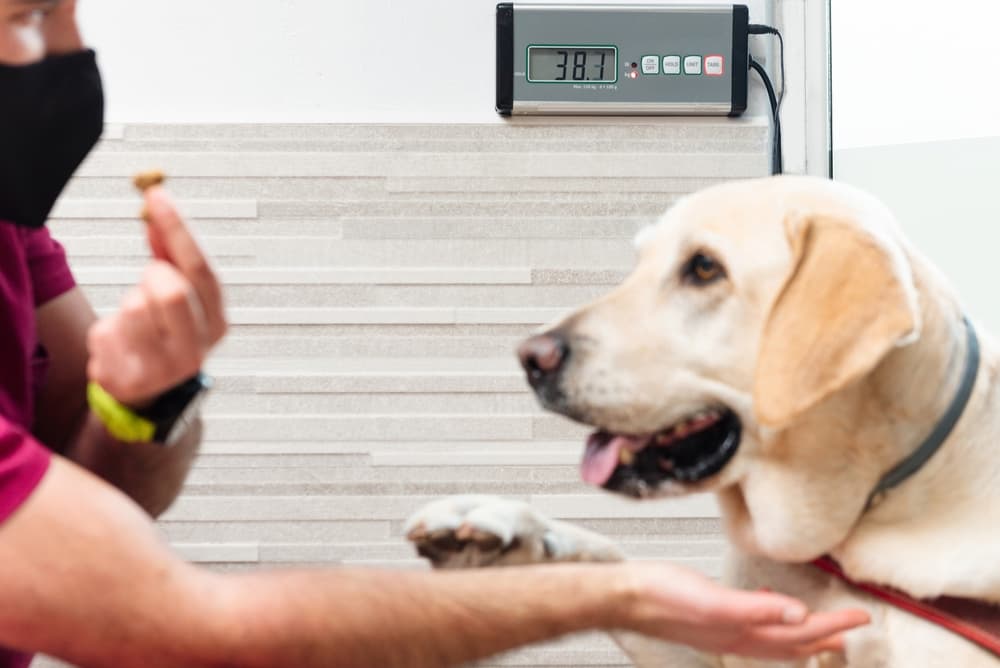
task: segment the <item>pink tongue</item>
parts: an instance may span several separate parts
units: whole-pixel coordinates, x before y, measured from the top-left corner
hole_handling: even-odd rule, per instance
[[[603,439],[592,437],[587,442],[581,468],[581,475],[584,481],[595,486],[602,486],[610,479],[618,464],[621,450],[625,448],[636,449],[641,445],[640,440],[624,436],[615,436],[605,444],[601,444]]]

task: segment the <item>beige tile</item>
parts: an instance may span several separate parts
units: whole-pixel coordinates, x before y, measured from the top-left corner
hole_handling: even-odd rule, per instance
[[[577,470],[586,428],[540,412],[513,354],[516,344],[537,327],[608,290],[626,275],[635,260],[631,237],[687,192],[729,179],[767,173],[767,119],[567,119],[524,119],[488,125],[128,125],[106,127],[105,139],[64,194],[52,226],[71,254],[79,281],[105,313],[113,309],[121,292],[136,281],[148,256],[129,177],[136,170],[159,164],[228,287],[232,332],[207,367],[217,378],[216,392],[206,409],[208,436],[183,495],[159,527],[183,555],[219,570],[237,572],[260,566],[351,565],[425,569],[401,536],[403,519],[420,504],[450,493],[485,492],[530,500],[541,510],[614,537],[636,559],[668,559],[718,577],[724,545],[713,499],[698,496],[637,504],[582,485]],[[625,666],[623,656],[605,636],[587,634],[487,661],[483,666]]]

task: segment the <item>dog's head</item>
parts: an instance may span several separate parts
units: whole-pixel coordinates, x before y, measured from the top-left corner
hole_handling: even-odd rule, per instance
[[[763,460],[814,469],[817,443],[788,443],[780,434],[871,373],[892,349],[914,339],[920,326],[917,294],[907,256],[891,216],[878,202],[846,186],[808,177],[780,177],[715,186],[684,199],[637,239],[638,267],[617,289],[522,344],[519,353],[531,385],[544,407],[597,428],[587,442],[581,473],[587,482],[637,498],[724,489],[751,476]]]

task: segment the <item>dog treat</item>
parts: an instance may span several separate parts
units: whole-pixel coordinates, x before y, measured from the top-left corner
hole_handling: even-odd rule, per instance
[[[148,170],[137,174],[133,178],[133,185],[141,192],[145,192],[148,188],[162,184],[165,180],[165,176],[161,170]],[[140,213],[140,218],[147,223],[149,222],[149,212],[144,204]]]
[[[133,179],[134,186],[140,191],[143,192],[149,188],[157,185],[161,185],[165,180],[165,176],[161,170],[149,170],[136,174]]]

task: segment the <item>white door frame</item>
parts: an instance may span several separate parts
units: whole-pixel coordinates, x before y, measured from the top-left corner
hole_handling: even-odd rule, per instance
[[[829,0],[776,0],[775,16],[785,42],[785,67],[788,80],[781,116],[785,172],[830,177],[831,139],[830,48]],[[767,61],[767,68],[776,82],[779,76],[777,43],[762,54]],[[754,37],[759,49],[761,40],[768,38]]]

